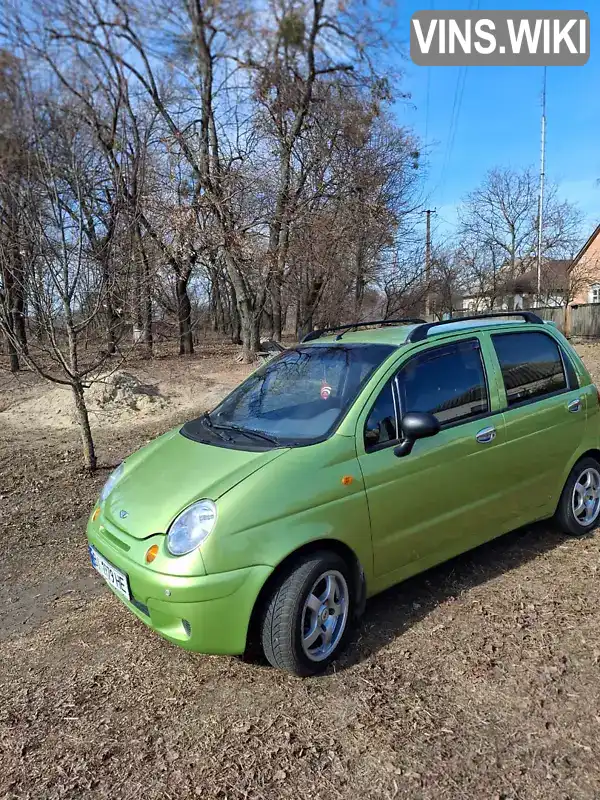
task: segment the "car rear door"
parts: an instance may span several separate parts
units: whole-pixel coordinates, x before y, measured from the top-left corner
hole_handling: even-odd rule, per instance
[[[497,361],[506,435],[506,449],[513,479],[511,492],[506,501],[516,526],[554,513],[564,483],[566,469],[580,448],[586,432],[586,391],[579,388],[575,371],[567,353],[551,334],[538,329],[532,330],[490,332],[492,356]]]
[[[364,410],[359,422],[358,456],[364,478],[371,518],[374,559],[375,589],[384,588],[405,576],[445,559],[501,532],[507,516],[504,505],[509,479],[502,448],[505,438],[503,418],[497,407],[499,402],[494,381],[488,382],[480,338],[474,334],[468,338],[444,344],[428,344],[409,356],[380,386],[377,396]],[[409,456],[399,458],[393,452],[398,440],[399,418],[408,411],[427,411],[436,415],[441,424],[441,432],[432,438],[417,441]]]

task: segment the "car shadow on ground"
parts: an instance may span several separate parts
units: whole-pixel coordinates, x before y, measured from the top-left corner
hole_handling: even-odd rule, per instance
[[[404,634],[407,630],[427,616],[437,607],[471,589],[532,561],[568,541],[568,537],[553,529],[550,522],[546,521],[515,530],[465,553],[389,589],[368,601],[365,612],[344,654],[332,668],[338,671],[350,668],[355,664],[369,658],[376,652]]]

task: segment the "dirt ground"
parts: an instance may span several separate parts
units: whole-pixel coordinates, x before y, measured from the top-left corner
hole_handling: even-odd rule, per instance
[[[16,378],[0,370],[0,567],[0,798],[219,798],[268,800],[278,798],[406,798],[575,799],[600,797],[600,536],[573,541],[542,524],[512,533],[372,599],[350,652],[326,676],[302,681],[257,664],[185,653],[151,633],[119,603],[89,566],[84,534],[86,519],[109,469],[134,449],[172,425],[208,408],[246,373],[226,347],[205,347],[189,361],[168,357],[128,365],[126,369],[153,390],[141,406],[113,409],[98,405],[92,417],[102,468],[93,478],[81,471],[77,436],[65,394],[24,373]],[[600,345],[580,345],[580,351],[596,380],[600,380]]]

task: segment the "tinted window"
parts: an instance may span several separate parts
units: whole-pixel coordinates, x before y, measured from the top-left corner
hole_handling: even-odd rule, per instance
[[[266,363],[237,388],[211,413],[210,417],[215,427],[235,426],[261,432],[284,444],[323,438],[333,430],[364,384],[373,372],[394,349],[392,346],[371,344],[341,345],[308,345],[285,351],[280,357]]]
[[[372,449],[378,445],[397,439],[396,413],[391,383],[388,383],[382,391],[376,401],[367,420],[365,428],[365,447],[367,450]]]
[[[434,414],[441,424],[448,424],[487,412],[489,407],[484,370],[477,341],[466,341],[444,347],[434,348],[423,353],[410,360],[400,372],[397,379],[399,391],[401,414],[411,411],[428,412]]]
[[[547,395],[566,388],[566,380],[558,346],[551,337],[540,332],[519,333],[496,335],[492,337],[501,368],[509,406]]]

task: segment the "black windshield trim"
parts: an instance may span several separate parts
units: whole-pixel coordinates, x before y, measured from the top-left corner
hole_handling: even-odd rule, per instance
[[[231,431],[249,437],[253,437],[264,441],[271,446],[276,446],[280,443],[277,437],[271,436],[263,432],[235,424],[215,424],[213,425],[216,430]]]
[[[229,449],[253,452],[267,452],[278,449],[286,449],[288,448],[280,443],[276,445],[272,445],[267,442],[262,443],[258,441],[245,443],[241,441],[229,441],[224,439],[212,438],[207,433],[208,430],[200,418],[186,422],[178,432],[186,438],[199,443],[222,448]]]

